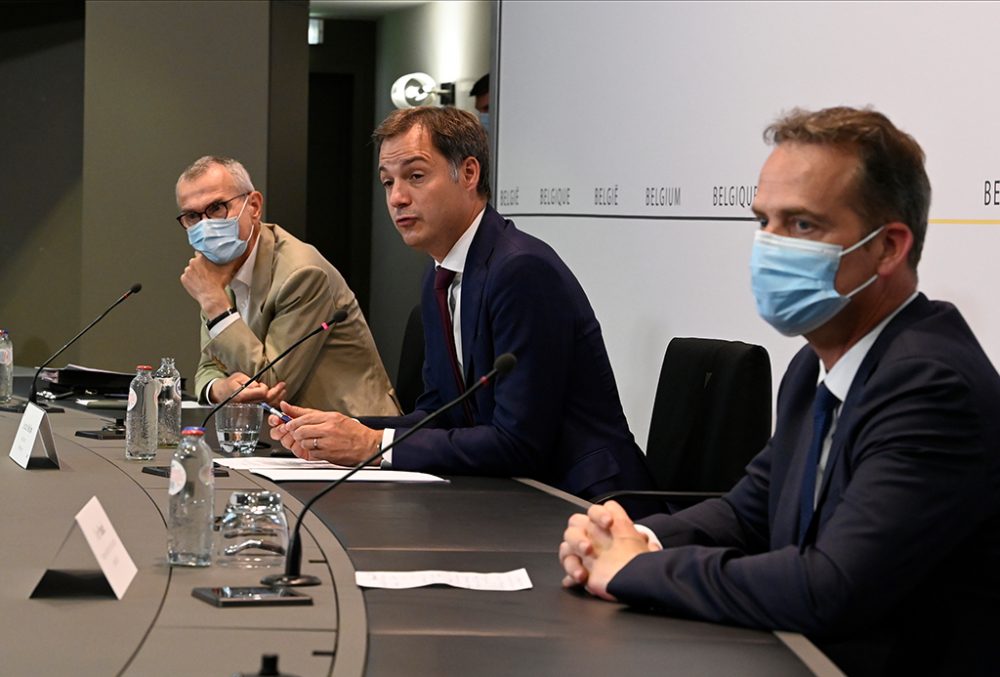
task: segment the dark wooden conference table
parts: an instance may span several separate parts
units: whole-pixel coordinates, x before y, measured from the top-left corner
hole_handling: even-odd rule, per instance
[[[535,482],[510,479],[450,477],[447,484],[348,483],[321,499],[304,522],[304,571],[321,577],[322,586],[301,589],[314,597],[312,607],[215,608],[190,596],[195,586],[254,585],[269,569],[172,569],[165,564],[167,479],[141,472],[144,463],[124,460],[124,442],[74,437],[76,430],[100,428],[99,415],[67,407],[67,412],[49,416],[62,469],[25,471],[8,458],[0,463],[0,488],[6,516],[1,522],[0,673],[7,675],[227,675],[257,672],[262,653],[278,653],[281,671],[301,677],[330,674],[338,677],[414,675],[766,675],[837,674],[832,665],[804,637],[689,621],[636,611],[560,588],[561,571],[555,553],[567,517],[586,503]],[[97,495],[139,571],[122,600],[98,597],[30,599],[31,591],[46,570],[86,558],[63,544],[78,512],[91,497]],[[361,590],[354,584],[354,570],[450,570],[498,572],[526,567],[534,588],[518,592],[486,592],[437,587],[402,590]],[[291,522],[303,503],[325,486],[315,482],[273,484],[261,477],[236,471],[216,480],[216,506],[221,509],[233,489],[266,488],[282,492]],[[20,416],[0,412],[0,444],[9,452]],[[169,450],[161,449],[152,464],[169,464]]]

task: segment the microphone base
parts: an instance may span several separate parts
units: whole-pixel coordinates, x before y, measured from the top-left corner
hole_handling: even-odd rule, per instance
[[[272,587],[293,587],[316,586],[322,583],[321,579],[315,576],[299,574],[295,575],[282,573],[264,577],[261,581],[262,584]]]

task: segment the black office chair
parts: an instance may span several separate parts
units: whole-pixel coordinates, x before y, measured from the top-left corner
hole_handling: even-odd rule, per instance
[[[647,446],[647,460],[657,491],[617,491],[594,499],[595,503],[624,496],[643,497],[661,501],[661,509],[670,512],[728,491],[742,476],[746,465],[763,447],[771,434],[771,373],[768,353],[763,347],[740,342],[697,338],[674,338],[667,347],[656,392]]]
[[[414,410],[416,399],[422,394],[424,387],[422,371],[424,359],[424,339],[420,303],[412,309],[408,318],[403,338],[400,357],[397,371],[396,388],[397,397],[404,413],[409,413]]]

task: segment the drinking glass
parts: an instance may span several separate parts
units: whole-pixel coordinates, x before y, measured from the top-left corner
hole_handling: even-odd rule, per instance
[[[233,491],[218,523],[219,534],[216,562],[222,566],[249,568],[276,566],[283,566],[288,544],[288,526],[281,495],[276,492],[258,490],[248,491]]]
[[[234,455],[252,455],[256,447],[262,422],[262,408],[256,403],[229,403],[216,414],[216,429],[219,443],[223,453]]]

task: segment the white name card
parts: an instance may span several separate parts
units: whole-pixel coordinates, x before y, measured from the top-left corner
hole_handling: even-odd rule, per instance
[[[58,461],[52,436],[51,427],[45,411],[36,405],[28,402],[21,419],[9,456],[22,467],[28,469],[31,459],[49,460],[58,468]]]
[[[356,571],[356,584],[360,587],[392,589],[403,589],[437,585],[442,585],[473,590],[504,591],[519,591],[533,588],[531,581],[525,567],[507,572],[491,573],[434,570],[412,571]]]
[[[137,568],[121,542],[105,511],[95,495],[75,516],[75,520],[110,586],[119,600],[123,597],[137,572]]]

